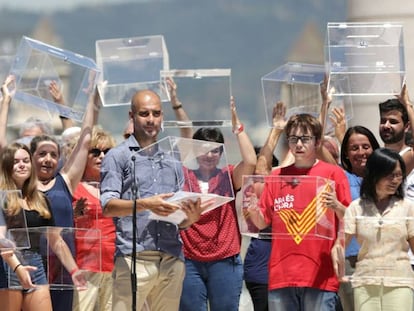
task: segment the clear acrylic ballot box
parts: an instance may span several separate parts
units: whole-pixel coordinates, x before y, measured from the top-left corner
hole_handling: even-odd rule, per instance
[[[33,227],[28,229],[31,242],[31,249],[21,249],[15,253],[19,260],[23,265],[32,265],[37,266],[40,264],[34,260],[41,258],[41,264],[46,274],[49,286],[53,290],[75,289],[77,287],[73,284],[70,272],[64,267],[63,263],[70,255],[75,260],[78,267],[84,272],[86,280],[88,280],[88,272],[97,272],[101,271],[101,231],[96,229],[63,228],[61,227]],[[81,245],[83,249],[89,249],[89,252],[82,252],[82,258],[76,257],[76,253],[75,240],[77,245]],[[9,288],[21,288],[20,283],[13,282],[13,278],[9,278]],[[12,229],[13,234],[18,234],[22,229]],[[9,266],[8,273],[10,277],[13,272]]]
[[[202,213],[206,213],[234,199],[234,195],[230,173],[228,169],[225,149],[223,144],[207,141],[202,141],[178,137],[169,136],[158,141],[157,143],[136,151],[132,156],[132,162],[135,166],[138,182],[138,187],[139,197],[144,198],[158,193],[154,193],[154,188],[162,191],[163,185],[167,186],[166,190],[160,193],[168,193],[171,192],[171,185],[177,184],[174,190],[175,195],[167,199],[181,206],[184,201],[201,199]],[[168,216],[161,216],[151,212],[148,218],[167,221],[177,224],[181,223],[186,217],[185,213],[180,209]],[[207,180],[201,179],[200,170],[201,165],[204,169],[206,165],[215,166],[211,167],[212,177]],[[144,178],[139,178],[139,169],[145,165],[153,168],[151,175]]]
[[[10,55],[0,55],[0,81],[4,82],[10,70],[10,68],[14,58],[14,56]],[[0,91],[0,101],[3,97]]]
[[[323,191],[335,192],[335,185],[333,181],[322,177],[297,175],[293,176],[286,175],[272,176],[249,175],[243,177],[241,215],[243,215],[240,225],[240,229],[242,234],[259,238],[282,239],[291,239],[298,245],[305,239],[324,239],[332,240],[336,239],[337,228],[335,215],[334,211],[323,205],[320,198]],[[258,212],[265,207],[268,215],[272,218],[271,230],[263,231],[259,231],[254,222],[254,217],[257,217]],[[263,206],[268,202],[272,203],[268,206]]]
[[[0,204],[1,208],[0,219],[0,251],[16,250],[30,247],[30,242],[27,230],[26,218],[23,209],[23,200],[20,190],[0,190]],[[19,232],[15,234],[12,230],[14,228],[19,229]]]
[[[396,217],[373,215],[368,211],[367,215],[363,216],[357,216],[353,218],[346,217],[344,220],[345,233],[347,227],[347,223],[351,223],[355,226],[357,234],[356,237],[358,241],[358,235],[367,237],[371,236],[376,237],[368,240],[369,245],[365,246],[360,239],[360,253],[356,262],[355,272],[345,271],[342,281],[351,282],[354,287],[363,285],[406,286],[412,287],[414,283],[414,273],[411,268],[410,260],[406,252],[400,249],[403,237],[411,230],[414,224],[414,217]],[[367,256],[365,247],[369,247],[370,256]]]
[[[102,74],[99,79],[98,87],[102,100],[103,106],[107,106],[130,105],[131,98],[136,91],[144,89],[151,89],[161,96],[162,100],[166,100],[166,95],[162,88],[160,76],[160,71],[165,70],[169,70],[169,58],[166,44],[162,35],[135,37],[126,38],[108,39],[96,41],[96,60],[98,67],[102,69]]]
[[[77,121],[82,121],[90,96],[93,94],[100,71],[93,60],[79,54],[53,46],[47,44],[24,36],[21,41],[10,70],[10,74],[14,75],[16,79],[16,90],[13,98],[18,101],[24,104],[29,104],[44,111],[50,115],[59,115],[70,118]],[[54,101],[49,89],[51,81],[55,81],[58,87],[64,96],[64,104],[59,104]]]
[[[230,98],[232,94],[231,79],[231,69],[224,69],[177,69],[161,72],[161,78],[163,83],[163,87],[166,91],[168,102],[164,102],[164,127],[192,127],[203,126],[226,127],[232,127],[231,121]],[[188,121],[177,121],[176,116],[172,107],[170,89],[167,80],[172,79],[176,86],[177,98],[183,106],[190,120]]]
[[[262,77],[261,79],[263,96],[265,107],[267,123],[270,127],[274,127],[273,122],[273,111],[276,103],[280,101],[284,103],[286,107],[286,119],[296,114],[307,113],[317,117],[321,111],[322,99],[320,86],[324,81],[326,75],[326,71],[323,65],[288,62]],[[344,109],[346,119],[350,120],[353,116],[352,102],[350,96],[333,96],[337,94],[331,94],[332,101],[328,113],[329,115],[334,107],[340,107]],[[326,132],[331,132],[333,127],[328,117],[326,122]]]
[[[329,86],[335,88],[335,92],[338,96],[349,95],[390,95],[399,94],[402,86],[405,81],[406,73],[404,55],[403,28],[402,24],[383,22],[373,23],[328,23],[325,44],[325,60],[327,69],[329,72]]]

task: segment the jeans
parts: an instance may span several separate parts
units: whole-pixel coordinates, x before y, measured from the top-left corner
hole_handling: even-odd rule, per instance
[[[268,311],[268,284],[263,284],[245,281],[246,287],[248,290],[251,297],[254,308],[254,311]]]
[[[203,262],[186,259],[185,263],[186,271],[180,305],[180,311],[207,311],[207,303],[209,301],[210,311],[238,311],[239,303],[243,282],[243,267],[240,255],[236,255],[222,260],[207,262]]]
[[[30,272],[30,276],[33,284],[38,285],[47,285],[48,283],[45,270],[42,259],[41,254],[31,251],[24,250],[16,253],[20,260],[23,265],[29,265],[33,266],[38,269]],[[30,292],[34,289],[27,289],[25,290],[21,288],[21,285],[16,273],[11,271],[10,267],[10,273],[7,278],[10,277],[9,282],[9,287],[15,289],[21,289],[26,292]]]
[[[341,311],[342,308],[339,297],[336,292],[325,291],[314,288],[300,287],[287,287],[282,289],[271,290],[268,297],[269,303],[269,311],[293,311],[291,310],[300,311]]]

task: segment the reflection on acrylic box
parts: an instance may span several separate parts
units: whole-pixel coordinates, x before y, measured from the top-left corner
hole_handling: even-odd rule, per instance
[[[100,70],[92,59],[73,52],[49,45],[40,41],[27,37],[23,36],[14,59],[11,65],[9,74],[13,75],[16,81],[15,90],[11,90],[14,94],[13,99],[22,103],[22,107],[11,108],[21,110],[23,117],[29,108],[27,105],[43,110],[47,116],[54,115],[59,115],[81,122],[85,114],[87,105],[95,87],[100,74]],[[55,81],[59,89],[63,93],[65,100],[65,105],[56,103],[50,94],[49,87],[52,81]]]
[[[154,170],[152,176],[147,176],[146,180],[141,180],[139,184],[139,197],[147,197],[156,194],[152,191],[160,185],[170,185],[173,180],[177,182],[176,189],[172,191],[176,194],[168,200],[179,203],[184,200],[194,200],[199,197],[206,212],[220,206],[234,199],[234,195],[230,173],[227,162],[226,152],[224,144],[208,141],[203,141],[192,139],[170,136],[161,139],[156,143],[139,150],[133,155],[135,164],[137,168],[141,165],[150,165],[155,168],[159,168],[159,170]],[[211,178],[207,181],[200,183],[199,176],[200,165],[205,165],[205,161],[206,157],[214,158],[215,161]],[[180,210],[162,220],[178,223],[185,219],[185,214]],[[151,214],[151,219],[162,219],[158,215]]]
[[[102,266],[101,262],[102,244],[101,231],[96,229],[87,229],[55,227],[33,227],[25,229],[9,229],[12,235],[28,234],[32,243],[31,248],[26,251],[23,249],[16,252],[16,254],[23,265],[27,265],[33,256],[33,251],[41,255],[46,274],[48,278],[48,283],[51,290],[69,290],[77,288],[73,283],[69,273],[60,261],[58,254],[61,253],[67,255],[66,250],[68,248],[77,264],[78,268],[84,275],[87,281],[88,275],[87,271],[96,272],[101,271]],[[75,240],[78,247],[89,251],[83,251],[82,256],[76,256],[75,247]],[[10,288],[21,289],[20,283],[17,285],[9,283]],[[8,273],[10,274],[12,270],[9,266]],[[63,241],[66,243],[59,243]],[[83,287],[77,289],[84,289]]]
[[[333,181],[325,178],[314,176],[289,175],[269,176],[252,175],[250,176],[243,176],[243,185],[241,190],[243,197],[241,215],[244,215],[240,222],[240,230],[242,234],[253,237],[260,238],[283,239],[293,239],[296,244],[300,244],[304,239],[327,239],[332,240],[336,238],[335,213],[320,202],[320,194],[325,191],[334,191],[335,186]],[[249,218],[255,210],[260,209],[260,202],[264,189],[271,197],[273,213],[278,214],[273,216],[272,230],[262,233]]]

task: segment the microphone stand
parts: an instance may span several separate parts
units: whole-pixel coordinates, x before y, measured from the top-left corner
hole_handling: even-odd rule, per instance
[[[131,278],[132,300],[132,311],[136,311],[137,300],[136,296],[137,292],[137,284],[136,261],[136,253],[137,231],[136,221],[137,219],[137,213],[136,211],[137,205],[136,201],[138,196],[138,187],[136,179],[136,167],[135,162],[136,158],[134,154],[131,158],[133,165],[133,170],[132,168],[133,179],[131,188],[132,194],[133,205],[132,218],[132,228],[133,232],[132,239],[132,247]]]

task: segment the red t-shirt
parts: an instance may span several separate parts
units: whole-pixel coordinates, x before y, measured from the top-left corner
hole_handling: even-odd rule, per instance
[[[263,192],[260,198],[260,206],[266,222],[271,225],[273,234],[271,255],[269,263],[269,290],[290,287],[310,287],[330,291],[338,291],[339,283],[334,271],[331,258],[331,250],[336,238],[339,222],[333,210],[316,203],[317,197],[316,193],[320,193],[322,189],[329,189],[331,185],[328,181],[324,187],[317,190],[313,182],[306,182],[306,178],[301,182],[300,178],[287,178],[280,182],[266,182]],[[319,160],[313,167],[304,169],[297,168],[293,165],[275,170],[268,178],[272,181],[272,176],[287,175],[296,175],[319,176],[335,182],[335,190],[338,200],[347,207],[351,201],[350,189],[346,176],[340,167]]]
[[[184,254],[186,258],[198,261],[206,262],[220,260],[240,253],[241,238],[237,221],[237,215],[234,200],[201,215],[200,219],[189,228],[180,232],[184,246]],[[233,193],[228,182],[228,171],[231,175],[233,171],[233,165],[219,170],[216,175],[208,181],[209,187],[209,193],[213,193],[225,196],[229,196]],[[184,168],[186,170],[185,175],[189,177],[185,180],[184,191],[201,192],[195,172]]]
[[[75,227],[81,229],[97,229],[101,230],[100,235],[100,242],[97,238],[96,231],[81,230],[76,232],[76,261],[80,269],[86,269],[95,272],[112,272],[114,265],[115,241],[115,227],[112,218],[103,216],[102,209],[100,203],[99,198],[91,194],[82,183],[79,183],[73,196],[73,207],[79,199],[86,198],[87,208],[82,216],[75,217]],[[101,262],[101,270],[99,264]],[[99,258],[101,255],[101,260]]]

